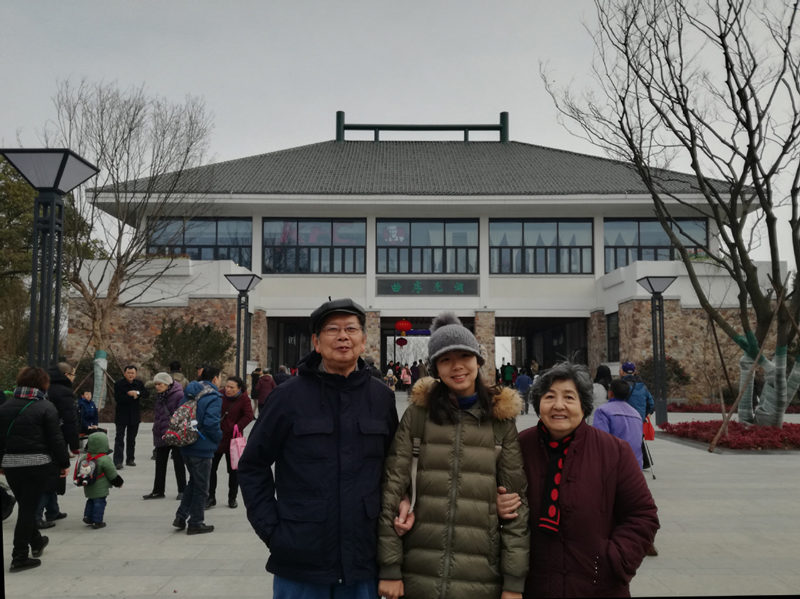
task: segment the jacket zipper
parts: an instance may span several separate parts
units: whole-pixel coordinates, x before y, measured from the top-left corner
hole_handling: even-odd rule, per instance
[[[456,499],[458,494],[458,476],[460,469],[460,457],[461,447],[462,425],[463,422],[462,415],[459,411],[457,414],[458,420],[456,424],[454,446],[455,450],[452,471],[452,479],[453,483],[450,490],[447,526],[447,534],[445,550],[444,568],[439,594],[440,598],[445,599],[445,591],[448,586],[449,573],[452,556],[452,546]]]

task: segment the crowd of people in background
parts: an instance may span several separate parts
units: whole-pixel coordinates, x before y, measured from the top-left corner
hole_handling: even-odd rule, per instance
[[[441,595],[511,599],[526,596],[627,595],[628,584],[645,555],[657,555],[653,542],[658,525],[657,511],[641,471],[648,466],[641,423],[653,410],[653,399],[631,362],[623,362],[617,379],[601,364],[592,382],[586,367],[565,362],[541,370],[536,360],[522,368],[504,360],[490,384],[479,376],[484,359],[475,336],[452,314],[442,313],[432,324],[427,358],[409,364],[390,361],[383,367],[360,357],[365,348],[364,309],[350,299],[328,301],[311,314],[314,350],[294,368],[254,369],[247,381],[233,375],[224,379],[218,366],[198,365],[195,379],[189,382],[176,361],[144,383],[135,364],[127,364],[113,388],[115,436],[112,450],[90,390],[74,393],[75,369],[64,361],[47,372],[37,367],[21,369],[13,396],[0,405],[0,464],[19,505],[10,572],[38,567],[49,538],[39,532],[67,516],[57,504],[66,487],[70,457],[78,457],[73,478],[87,497],[82,521],[91,529],[103,529],[111,488],[124,485],[120,470],[136,467],[136,441],[144,398],[153,395],[153,486],[142,500],[165,499],[168,465],[172,461],[178,502],[172,526],[191,535],[213,532],[214,526],[205,522],[206,511],[216,506],[219,464],[226,462],[228,508],[237,509],[240,486],[252,526],[271,551],[267,567],[274,575],[273,595],[278,599],[334,594],[345,599]],[[180,411],[190,410],[195,439],[177,445],[167,440]],[[515,420],[532,406],[539,423],[518,435]],[[409,392],[411,405],[399,424],[393,391]],[[233,456],[232,443],[258,417],[242,455]],[[597,551],[593,563],[575,557]],[[472,527],[475,533],[462,539],[457,532]]]

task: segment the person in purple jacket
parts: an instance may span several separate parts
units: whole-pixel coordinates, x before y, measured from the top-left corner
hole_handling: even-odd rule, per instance
[[[153,381],[157,395],[154,404],[154,420],[152,428],[156,459],[154,483],[152,492],[143,496],[144,500],[164,498],[167,466],[171,452],[173,461],[179,500],[182,496],[186,485],[186,474],[183,460],[179,448],[167,445],[162,437],[168,428],[171,416],[181,403],[184,396],[183,386],[170,375],[164,372],[160,372],[154,376]]]
[[[630,387],[626,381],[619,379],[614,379],[610,384],[609,401],[595,409],[593,425],[597,429],[602,430],[626,442],[630,445],[641,469],[643,465],[642,446],[642,422],[639,413],[626,400],[630,393]]]

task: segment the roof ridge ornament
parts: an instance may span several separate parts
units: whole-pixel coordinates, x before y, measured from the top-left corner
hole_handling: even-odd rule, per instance
[[[500,112],[499,124],[478,124],[474,125],[458,124],[454,125],[434,124],[427,125],[413,124],[346,124],[344,111],[336,111],[336,142],[345,142],[345,131],[352,130],[373,130],[374,141],[380,141],[380,131],[463,131],[465,143],[469,141],[469,131],[498,131],[500,142],[505,143],[509,142],[509,116],[507,111]]]

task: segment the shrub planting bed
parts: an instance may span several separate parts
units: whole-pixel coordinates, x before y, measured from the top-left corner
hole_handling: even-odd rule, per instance
[[[728,433],[720,437],[718,446],[732,449],[751,450],[781,449],[788,450],[795,450],[800,449],[800,424],[784,423],[782,427],[748,426],[733,421],[728,424]],[[721,420],[709,421],[670,423],[659,425],[660,429],[669,434],[709,444],[720,428]]]
[[[719,404],[706,404],[700,403],[696,404],[680,403],[672,402],[667,405],[668,412],[689,413],[721,413]],[[800,405],[791,405],[787,408],[786,413],[800,413]],[[730,406],[726,406],[726,410],[729,409]]]

